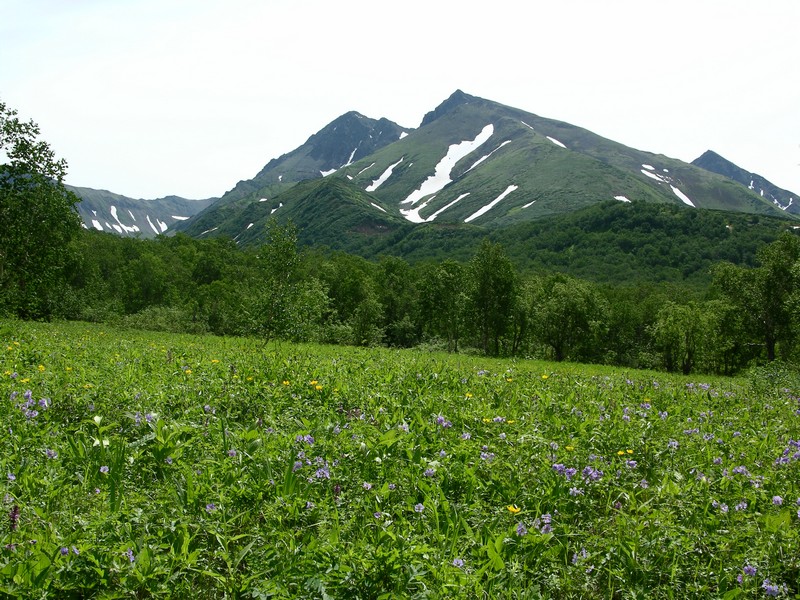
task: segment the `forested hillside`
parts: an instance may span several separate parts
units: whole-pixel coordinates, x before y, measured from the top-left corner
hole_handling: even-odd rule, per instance
[[[476,239],[474,247],[461,247],[464,260],[441,257],[412,261],[386,254],[372,260],[340,251],[298,245],[298,232],[290,225],[269,224],[265,245],[242,249],[228,239],[197,240],[181,235],[145,241],[86,231],[73,243],[69,268],[51,317],[107,322],[128,327],[355,345],[416,347],[507,356],[535,357],[683,371],[734,373],[755,361],[795,356],[798,294],[800,237],[762,223],[750,222],[743,242],[728,249],[725,236],[734,236],[721,216],[690,212],[675,221],[690,243],[657,227],[657,216],[647,212],[635,219],[629,211],[627,226],[605,237],[587,217],[585,232],[575,231],[570,243],[580,261],[562,260],[553,240],[543,251],[533,249],[523,263],[522,242],[505,246],[488,238]],[[612,280],[613,271],[602,266],[612,256],[624,257],[625,240],[632,244],[643,234],[648,222],[655,243],[647,253],[632,245],[624,271],[633,277]],[[682,279],[682,263],[657,251],[684,242],[687,254],[701,257],[703,277]],[[696,219],[720,226],[709,236],[689,235]],[[569,271],[574,265],[583,270],[580,277]],[[565,239],[551,231],[550,240]],[[590,262],[592,246],[598,250]]]

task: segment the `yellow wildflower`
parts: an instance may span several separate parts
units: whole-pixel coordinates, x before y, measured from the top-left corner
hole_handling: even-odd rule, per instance
[[[286,386],[290,385],[290,382],[287,380],[283,380],[282,383],[285,387]]]
[[[568,445],[564,448],[568,451],[572,451],[574,450],[574,446],[570,445]]]
[[[517,514],[522,510],[514,504],[507,506],[507,510],[513,514]]]
[[[44,365],[39,364],[41,365],[38,366],[38,370],[41,372],[45,371],[45,369]]]
[[[550,375],[544,374],[540,377],[544,380],[548,379]]]

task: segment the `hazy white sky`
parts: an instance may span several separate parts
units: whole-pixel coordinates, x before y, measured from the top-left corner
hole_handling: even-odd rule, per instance
[[[495,1],[406,0],[392,3],[357,0],[0,0],[0,100],[41,126],[42,136],[69,165],[68,184],[111,190],[132,197],[153,198],[173,194],[191,198],[218,197],[241,180],[252,178],[268,161],[296,148],[333,119],[350,110],[412,127],[456,89],[554,119],[563,120],[628,145],[691,162],[708,148],[782,187],[800,193],[800,57],[797,33],[800,17],[799,0],[678,0],[651,2],[627,0]]]

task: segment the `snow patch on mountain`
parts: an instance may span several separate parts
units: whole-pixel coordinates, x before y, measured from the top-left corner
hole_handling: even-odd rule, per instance
[[[567,146],[558,140],[552,137],[548,136],[546,136],[548,140],[549,140],[556,145],[561,147],[565,149],[567,148]]]
[[[377,209],[380,210],[385,213],[387,212],[384,208],[380,206],[373,202],[370,203],[370,204]]]
[[[617,195],[619,196],[615,196],[614,199],[619,201],[624,202],[630,203],[632,201],[623,195]]]
[[[152,230],[158,235],[165,232],[168,228],[166,223],[156,218],[156,222],[158,225],[158,229],[152,221],[149,215],[147,214],[146,219]]]
[[[462,194],[452,201],[432,214],[431,216],[426,219],[426,222],[430,222],[434,220],[438,216],[445,211],[453,206],[462,199],[471,194],[468,192]]]
[[[103,227],[101,223],[96,219],[92,219],[92,224],[95,229],[99,231],[103,231]]]
[[[510,140],[506,140],[501,143],[495,150],[477,160],[473,165],[469,167],[465,173],[470,171],[486,160],[508,143],[510,143]]]
[[[513,184],[508,186],[504,192],[500,194],[497,198],[480,209],[465,219],[464,222],[470,222],[486,213],[501,201],[509,194],[519,188],[518,186]]]
[[[427,220],[420,216],[420,212],[430,204],[430,202],[437,196],[433,195],[420,205],[418,207],[405,210],[406,209],[400,209],[400,212],[408,221],[419,224],[419,223],[423,223]]]
[[[139,231],[139,228],[136,226],[128,226],[122,223],[118,216],[117,207],[114,205],[110,205],[110,210],[112,217],[118,224],[113,228],[120,234],[124,231],[127,233],[134,233]]]
[[[449,146],[446,154],[435,167],[434,174],[429,176],[426,180],[401,203],[413,205],[426,196],[436,193],[452,182],[450,175],[457,162],[484,144],[494,133],[494,128],[493,124],[487,124],[473,140],[467,140]]]
[[[378,189],[391,175],[395,167],[403,161],[404,157],[401,157],[397,162],[391,165],[375,180],[369,185],[364,190],[368,192],[372,192]]]
[[[695,205],[688,196],[679,189],[673,185],[670,186],[674,194],[679,198],[686,204],[691,207],[695,207]]]
[[[665,178],[658,174],[644,169],[640,169],[641,173],[648,177],[661,183],[666,183],[667,181]]]
[[[171,215],[171,218],[175,220],[182,221],[188,220],[190,217],[181,216]]]

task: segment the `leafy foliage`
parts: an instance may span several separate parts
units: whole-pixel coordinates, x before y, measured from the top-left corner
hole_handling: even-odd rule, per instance
[[[0,221],[4,225],[0,229],[0,304],[10,313],[26,318],[50,317],[56,311],[63,288],[63,268],[68,258],[66,253],[69,242],[79,229],[80,221],[73,207],[78,198],[64,188],[63,181],[66,171],[66,162],[62,159],[56,159],[55,154],[46,142],[39,140],[40,129],[33,121],[25,122],[18,120],[17,112],[0,102],[0,150],[9,161],[0,166]]]

